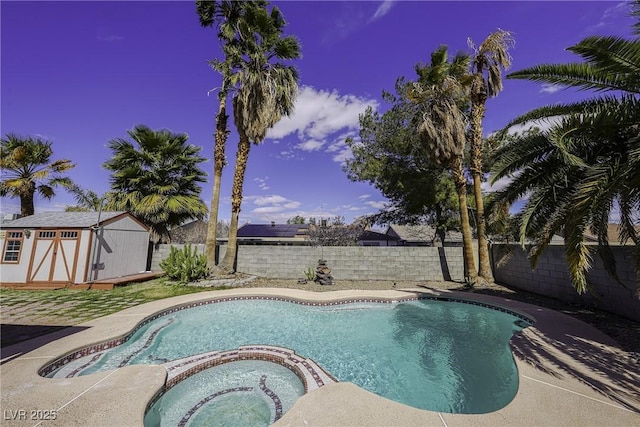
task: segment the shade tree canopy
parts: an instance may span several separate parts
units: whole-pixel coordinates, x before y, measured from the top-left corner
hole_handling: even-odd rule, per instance
[[[420,139],[416,126],[420,113],[418,106],[408,100],[407,93],[410,84],[403,78],[398,78],[395,85],[395,93],[383,91],[383,100],[391,106],[386,112],[380,113],[369,107],[360,117],[359,141],[348,139],[347,143],[353,154],[353,158],[346,161],[344,169],[351,181],[370,182],[390,201],[390,206],[369,217],[371,221],[379,224],[398,223],[426,223],[436,229],[442,240],[448,230],[458,230],[459,226],[457,199],[453,182],[443,166],[436,164],[420,144]]]

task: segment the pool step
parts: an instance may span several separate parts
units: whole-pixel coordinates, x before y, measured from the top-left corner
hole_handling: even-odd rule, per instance
[[[226,363],[242,360],[258,360],[272,362],[286,367],[298,375],[305,387],[305,393],[315,390],[325,385],[339,382],[325,371],[311,359],[305,358],[296,354],[293,350],[275,346],[257,345],[255,346],[242,346],[235,350],[220,352],[216,351],[205,353],[166,363],[164,365],[168,373],[165,392],[183,380],[203,370]]]

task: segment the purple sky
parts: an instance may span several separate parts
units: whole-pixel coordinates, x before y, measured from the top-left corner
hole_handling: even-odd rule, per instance
[[[285,32],[301,39],[303,58],[295,63],[300,71],[300,91],[295,114],[277,124],[263,144],[252,149],[246,174],[241,222],[283,222],[296,215],[320,217],[344,215],[348,221],[384,206],[385,200],[371,185],[350,182],[342,170],[342,161],[350,155],[343,142],[347,136],[357,137],[359,115],[369,104],[382,110],[381,89],[393,90],[396,77],[414,78],[414,64],[428,61],[430,53],[443,43],[453,52],[467,48],[467,37],[478,43],[498,28],[514,32],[513,71],[532,65],[577,60],[565,48],[592,34],[630,36],[631,21],[627,3],[616,1],[445,2],[427,1],[343,2],[275,1],[289,23]],[[106,145],[111,138],[126,137],[126,131],[138,124],[188,133],[191,143],[203,147],[202,156],[211,158],[217,97],[206,93],[220,85],[220,76],[209,68],[207,61],[221,55],[214,30],[200,28],[193,1],[111,1],[34,2],[1,1],[1,132],[43,136],[53,142],[54,159],[68,158],[77,164],[68,175],[83,187],[101,194],[109,189],[108,172],[101,166],[112,154]],[[488,103],[484,133],[498,129],[515,116],[536,107],[590,96],[530,82],[507,80],[502,93]],[[230,196],[237,139],[235,129],[230,136],[227,149],[229,164],[224,170],[220,219],[230,218]],[[61,190],[52,201],[36,200],[36,212],[57,211],[74,204],[73,197]],[[0,213],[19,213],[19,200],[3,198]],[[212,184],[203,185],[202,199],[209,205]],[[210,160],[200,166],[211,176],[213,167]]]

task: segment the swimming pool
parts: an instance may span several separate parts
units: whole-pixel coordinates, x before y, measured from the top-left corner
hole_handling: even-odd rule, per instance
[[[213,350],[226,350],[249,344],[270,344],[294,349],[296,353],[312,359],[340,381],[348,381],[374,393],[417,408],[454,413],[486,413],[502,408],[514,397],[518,387],[517,371],[508,344],[510,337],[529,324],[523,316],[463,302],[428,299],[388,303],[376,302],[331,302],[317,305],[299,304],[278,300],[242,298],[238,300],[204,304],[184,310],[168,310],[136,330],[129,339],[110,342],[108,347],[124,342],[109,350],[95,349],[51,368],[47,374],[54,377],[80,375],[112,369],[129,364],[157,364]]]

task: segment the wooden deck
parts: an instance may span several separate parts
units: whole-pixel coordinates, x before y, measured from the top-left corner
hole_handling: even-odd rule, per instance
[[[54,290],[66,288],[76,290],[96,289],[97,290],[111,290],[115,287],[122,286],[132,283],[147,281],[164,275],[164,272],[146,272],[136,274],[96,281],[77,284],[51,283],[26,284],[24,283],[0,283],[0,286],[5,287],[24,290]]]

